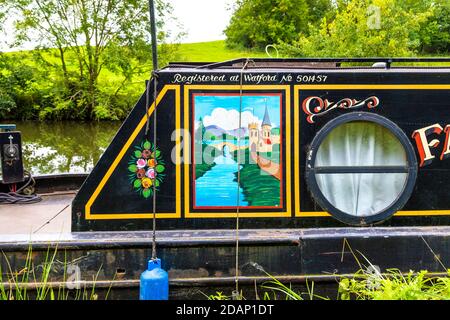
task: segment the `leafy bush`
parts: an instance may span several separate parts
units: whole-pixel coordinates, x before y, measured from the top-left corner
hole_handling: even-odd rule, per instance
[[[308,23],[314,23],[319,20],[321,16],[326,15],[329,11],[331,7],[331,1],[326,0],[238,0],[236,4],[236,8],[229,24],[225,31],[227,37],[226,42],[229,47],[240,47],[264,49],[266,45],[276,43],[280,41],[288,42],[293,41],[297,38],[299,33],[307,33],[308,29]]]
[[[344,0],[337,1],[317,0],[279,0],[275,1],[259,0],[239,0],[228,27],[225,30],[227,46],[257,48],[262,49],[269,44],[278,45],[282,56],[305,57],[359,57],[382,56],[409,56],[420,54],[438,53],[439,54],[448,53],[450,49],[450,2],[446,0]]]
[[[422,27],[434,13],[434,7],[430,4],[426,6],[426,10],[415,10],[402,0],[374,0],[370,2],[359,0],[350,0],[347,4],[339,8],[334,19],[330,21],[324,18],[318,28],[310,24],[309,35],[300,34],[297,40],[291,43],[285,41],[280,44],[280,51],[285,55],[290,56],[313,57],[359,57],[392,56],[411,56],[418,53],[421,46],[420,33]],[[376,6],[380,11],[379,21],[373,14],[379,14],[374,12],[371,6]],[[368,19],[376,19],[372,21]]]
[[[428,18],[426,22],[423,25],[419,32],[421,43],[421,51],[424,53],[437,53],[441,54],[450,52],[450,2],[446,0],[437,1],[434,5],[434,14]]]
[[[13,112],[16,107],[16,104],[13,98],[8,94],[2,91],[0,91],[0,118],[8,118],[9,115]]]

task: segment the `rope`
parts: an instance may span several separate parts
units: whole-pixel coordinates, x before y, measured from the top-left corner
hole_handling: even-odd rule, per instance
[[[237,196],[236,219],[236,241],[235,272],[235,291],[233,292],[233,296],[235,300],[240,299],[239,288],[239,222],[240,194],[239,190],[240,186],[240,164],[241,162],[240,155],[241,157],[240,142],[241,133],[240,135],[240,129],[242,125],[242,111],[243,79],[243,73],[247,66],[250,61],[248,58],[243,65],[240,74],[240,88],[239,95],[240,93],[239,112],[239,118],[238,135],[237,162]]]
[[[269,51],[269,48],[273,48],[275,50],[276,54],[276,58],[279,58],[279,52],[278,50],[274,45],[270,44],[266,46],[265,49],[266,54],[271,58],[273,58]]]
[[[23,186],[16,190],[16,186],[14,183],[9,193],[0,193],[0,204],[28,204],[40,202],[42,198],[36,194],[27,194],[23,192],[26,188],[32,187],[35,185],[35,181],[30,172],[24,170],[25,175],[28,176],[28,180]]]
[[[16,192],[10,192],[6,193],[0,193],[0,204],[28,204],[40,202],[42,199],[37,195],[26,195],[20,194]]]
[[[152,260],[156,260],[157,259],[156,250],[156,182],[156,174],[153,179],[153,221],[152,244]],[[154,70],[153,74],[154,82],[154,93],[153,97],[155,106],[154,111],[154,117],[153,138],[153,146],[154,152],[156,152],[157,134],[157,110],[156,106],[157,90],[157,74]]]
[[[154,108],[153,115],[154,119],[153,134],[153,152],[157,151],[156,150],[157,134],[157,114],[156,101],[158,93],[157,90],[157,84],[158,72],[153,70],[151,79],[147,82],[146,99],[146,111],[147,117],[145,133],[145,137],[149,136],[148,135],[150,120],[149,112],[150,88],[150,83],[152,79],[154,86],[153,89],[153,98]],[[156,247],[156,185],[155,183],[156,179],[156,175],[152,180],[153,184],[152,187],[153,191],[152,216],[153,223],[152,224],[152,253],[151,260],[157,260]]]
[[[153,115],[154,119],[153,132],[153,152],[156,153],[157,137],[157,101],[156,103],[157,95],[157,86],[158,72],[157,49],[156,24],[154,1],[153,0],[149,0],[150,21],[151,25],[152,53],[152,61],[153,67],[152,76],[154,85],[153,92],[153,98],[154,108]],[[157,260],[156,249],[156,182],[156,174],[153,179],[153,203],[152,207],[153,211],[152,242],[152,255],[151,260]],[[147,111],[147,117],[146,130],[145,134],[147,135],[149,128],[149,116]],[[150,85],[148,82],[147,89],[147,100],[149,97],[149,91]],[[146,106],[148,109],[148,101]]]
[[[62,209],[57,213],[50,219],[43,224],[37,229],[33,232],[33,234],[37,233],[39,231],[45,226],[49,224],[50,224],[50,222],[58,216],[66,209],[70,206],[70,203],[68,204]]]

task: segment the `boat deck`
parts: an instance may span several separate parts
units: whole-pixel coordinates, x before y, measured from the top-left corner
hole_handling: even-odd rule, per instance
[[[71,229],[71,203],[76,193],[75,191],[66,191],[46,194],[41,194],[42,202],[31,204],[4,204],[0,205],[0,235],[11,234],[29,234],[56,233],[70,233]]]

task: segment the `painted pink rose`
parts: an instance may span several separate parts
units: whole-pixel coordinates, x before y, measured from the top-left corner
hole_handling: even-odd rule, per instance
[[[151,152],[148,150],[146,149],[142,151],[142,156],[144,159],[148,159],[151,155]]]
[[[138,159],[136,165],[137,163],[137,167],[140,168],[144,168],[146,166],[147,162],[145,159]]]
[[[156,173],[154,169],[152,168],[151,168],[147,170],[146,175],[148,177],[151,179],[154,179],[156,175]]]

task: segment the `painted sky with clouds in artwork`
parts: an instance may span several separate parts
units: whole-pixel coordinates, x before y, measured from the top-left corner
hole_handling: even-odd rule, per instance
[[[216,96],[212,95],[196,95],[194,98],[196,128],[198,126],[198,122],[201,116],[205,127],[212,125],[216,125],[226,130],[231,130],[239,128],[239,119],[240,97],[239,95]],[[242,127],[246,128],[249,122],[256,122],[260,125],[264,116],[265,106],[267,104],[270,119],[273,128],[279,127],[280,121],[280,97],[271,95],[244,95],[242,98],[242,110],[241,121]]]

